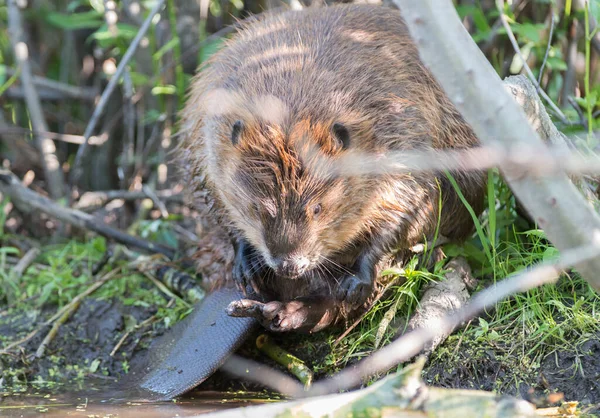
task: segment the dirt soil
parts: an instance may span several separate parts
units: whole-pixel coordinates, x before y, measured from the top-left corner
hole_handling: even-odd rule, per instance
[[[51,328],[42,324],[55,312],[27,312],[11,311],[0,314],[0,334],[5,342],[14,341],[25,336],[35,329],[39,329],[38,333],[23,346],[22,356],[0,355],[0,364],[3,370],[3,383],[0,387],[15,388],[25,381],[32,382],[56,382],[83,383],[83,376],[90,376],[109,381],[121,376],[134,355],[148,345],[152,338],[164,331],[158,327],[132,332],[124,341],[113,357],[110,354],[123,335],[128,317],[134,317],[138,324],[155,313],[155,309],[124,305],[118,300],[111,301],[88,298],[84,300],[71,318],[59,328],[58,333],[46,349],[44,356],[38,359],[34,354]]]
[[[122,376],[129,365],[134,365],[154,337],[165,331],[161,326],[131,333],[114,356],[109,355],[123,335],[128,316],[134,317],[139,323],[154,314],[152,309],[124,305],[118,301],[96,300],[91,298],[83,301],[75,315],[60,328],[58,334],[48,347],[44,356],[38,359],[33,356],[50,327],[43,327],[37,335],[25,344],[22,356],[0,355],[3,378],[0,387],[11,390],[26,378],[30,381],[62,381],[70,384],[62,390],[79,389],[88,386],[89,379],[109,383]],[[457,342],[456,336],[442,346],[441,350],[451,350],[447,356],[451,361],[431,361],[423,372],[427,384],[445,387],[490,390],[505,394],[516,395],[544,406],[548,393],[563,392],[565,400],[577,400],[591,411],[600,412],[600,335],[596,335],[574,351],[553,353],[542,360],[538,368],[516,363],[519,359],[506,359],[501,347],[461,341],[459,352],[453,353]],[[13,341],[26,335],[45,321],[53,312],[13,312],[0,313],[0,333],[3,341]],[[258,390],[258,386],[230,380],[225,374],[218,373],[203,385],[199,390]],[[313,338],[309,344],[312,349],[298,355],[310,364],[324,358],[328,347]],[[273,366],[272,362],[260,356],[253,347],[254,343],[252,338],[241,350],[242,355],[254,357],[263,362]],[[276,342],[289,349],[299,346],[297,341],[276,336]],[[313,359],[306,357],[310,351]]]
[[[521,397],[540,406],[548,406],[548,394],[563,393],[563,399],[567,401],[577,401],[591,413],[600,413],[600,333],[571,351],[565,352],[559,351],[549,354],[537,365],[520,363],[522,358],[507,358],[502,347],[498,344],[494,347],[480,343],[461,342],[460,349],[454,356],[449,353],[446,361],[439,357],[426,366],[423,377],[428,384],[451,388],[477,389]],[[455,350],[456,345],[448,342],[441,349]],[[450,338],[457,342],[455,336]]]

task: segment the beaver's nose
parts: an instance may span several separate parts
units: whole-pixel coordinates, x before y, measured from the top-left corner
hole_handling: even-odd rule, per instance
[[[281,257],[277,257],[273,258],[273,269],[277,275],[287,278],[295,278],[306,272],[310,264],[310,262],[308,258],[304,256],[285,256]]]

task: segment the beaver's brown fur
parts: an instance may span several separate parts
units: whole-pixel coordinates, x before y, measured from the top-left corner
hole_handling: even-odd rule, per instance
[[[195,79],[182,118],[183,139],[181,156],[189,194],[192,198],[205,189],[218,220],[232,235],[236,252],[232,276],[249,298],[231,305],[231,315],[256,316],[268,329],[280,331],[293,329],[318,330],[363,304],[371,293],[380,267],[390,259],[436,234],[440,194],[443,206],[438,233],[455,241],[465,238],[472,229],[471,217],[443,174],[401,174],[338,176],[315,162],[325,159],[325,168],[332,168],[346,155],[363,153],[384,158],[388,151],[477,146],[477,138],[420,60],[399,11],[372,5],[339,5],[266,16],[243,28]],[[465,196],[478,214],[481,210],[484,185],[482,173],[454,174]]]

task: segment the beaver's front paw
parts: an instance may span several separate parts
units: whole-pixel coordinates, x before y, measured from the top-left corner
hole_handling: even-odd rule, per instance
[[[343,277],[337,289],[336,297],[339,301],[344,302],[349,305],[350,309],[354,309],[359,307],[365,303],[373,291],[374,283],[373,279],[369,276],[361,276],[360,274],[350,275],[350,274]]]
[[[264,261],[259,253],[244,239],[240,239],[234,247],[235,251],[235,256],[232,274],[235,282],[240,290],[248,297],[256,297],[260,294],[258,281],[260,280],[266,269]]]
[[[243,299],[229,303],[227,310],[228,315],[236,317],[252,317],[258,320],[264,328],[270,331],[281,332],[296,330],[312,326],[309,322],[310,312],[310,305],[302,301],[297,300],[285,303],[274,301],[266,303],[248,299]]]

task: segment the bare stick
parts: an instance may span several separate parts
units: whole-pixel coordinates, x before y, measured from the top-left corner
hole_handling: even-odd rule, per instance
[[[127,245],[152,253],[158,253],[163,254],[172,260],[176,253],[174,249],[158,244],[143,240],[111,227],[98,220],[91,215],[77,210],[63,207],[59,205],[47,198],[23,186],[12,172],[0,169],[0,192],[10,197],[15,204],[20,210],[27,211],[36,210],[50,215],[62,221],[83,229],[91,230],[101,235]]]
[[[19,261],[11,271],[10,274],[10,278],[13,280],[20,278],[27,269],[34,261],[40,253],[40,250],[37,248],[31,248]]]
[[[40,100],[34,85],[31,67],[29,59],[29,54],[28,47],[24,39],[19,7],[16,0],[8,0],[7,4],[8,8],[8,22],[10,37],[14,52],[15,58],[21,70],[21,80],[31,121],[34,131],[41,132],[46,132],[49,130],[42,110]],[[48,190],[52,199],[58,199],[64,196],[65,190],[64,176],[58,159],[56,155],[56,149],[55,145],[51,139],[43,136],[35,135],[35,141],[36,145],[43,159],[41,159],[46,179],[48,183]]]
[[[128,201],[151,198],[157,206],[155,199],[159,200],[163,206],[165,204],[161,201],[183,203],[183,193],[170,189],[154,191],[152,196],[148,194],[146,189],[142,188],[141,191],[114,190],[93,192],[87,192],[82,195],[78,201],[74,204],[73,208],[87,212],[92,211],[105,205],[112,200],[126,200]],[[599,169],[600,172],[600,164]]]
[[[409,29],[419,48],[420,56],[475,132],[482,143],[506,149],[520,150],[526,154],[532,147],[540,151],[538,157],[545,159],[549,151],[541,152],[544,145],[513,98],[508,94],[494,70],[464,28],[451,1],[438,0],[422,0],[418,2],[407,0],[393,0],[402,9]],[[553,243],[561,252],[574,248],[584,248],[594,244],[594,231],[600,231],[600,218],[585,200],[567,176],[559,173],[544,178],[524,176],[508,167],[501,167],[502,174],[516,196]],[[600,290],[600,259],[591,259],[574,266],[595,289]]]
[[[557,117],[559,117],[564,124],[570,124],[570,122],[561,110],[543,90],[540,86],[522,54],[521,50],[509,24],[503,9],[504,0],[496,0],[497,7],[500,14],[500,18],[515,51],[521,60],[524,68],[529,78],[536,87],[538,92],[544,99],[552,109]]]
[[[96,89],[87,87],[74,86],[54,80],[43,77],[32,75],[31,79],[36,87],[40,87],[57,92],[68,98],[87,101],[91,101],[95,100],[97,93]],[[17,74],[17,71],[9,68],[6,73],[10,76]]]
[[[110,354],[111,358],[115,355],[118,350],[123,344],[132,331],[137,330],[146,326],[150,324],[157,319],[156,315],[153,315],[148,318],[135,326],[133,330],[126,331],[114,347]]]
[[[564,269],[600,255],[600,245],[592,245],[564,252],[559,261],[553,264],[543,264],[521,273],[516,274],[476,294],[464,308],[427,323],[427,327],[419,328],[404,335],[351,368],[346,369],[328,379],[315,383],[308,392],[307,396],[316,396],[354,387],[360,384],[362,380],[376,373],[384,372],[400,363],[408,360],[419,353],[428,344],[443,335],[447,335],[464,322],[470,320],[509,296],[535,288],[545,284],[554,283]]]
[[[142,25],[120,62],[115,73],[111,78],[102,95],[83,134],[85,140],[79,148],[76,155],[70,178],[71,185],[75,185],[81,174],[81,165],[87,149],[88,141],[92,134],[105,107],[108,102],[110,96],[116,87],[128,63],[134,54],[150,26],[153,18],[160,10],[163,6],[165,0],[157,0],[155,5]],[[13,2],[16,0],[9,0]]]
[[[537,83],[538,87],[541,84],[544,71],[552,44],[554,28],[555,26],[555,20],[556,18],[551,8],[550,14],[551,12],[551,19],[550,34],[549,32],[547,47],[545,53],[539,72]]]
[[[280,393],[300,397],[304,391],[303,386],[288,376],[274,369],[236,355],[232,355],[219,369],[231,375],[247,381],[251,381],[265,385],[279,392]]]
[[[52,139],[74,144],[82,144],[84,140],[83,136],[78,135],[55,133],[57,132],[47,132],[36,131],[25,128],[14,126],[0,128],[0,134],[21,134],[39,136],[43,136]],[[107,141],[105,137],[92,136],[88,141],[90,145],[101,145]]]

